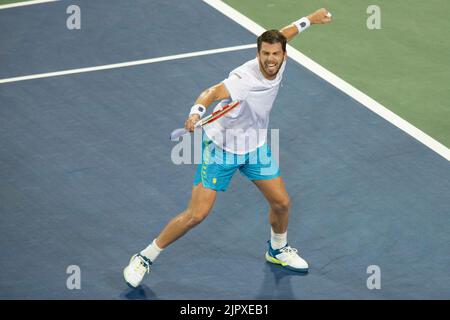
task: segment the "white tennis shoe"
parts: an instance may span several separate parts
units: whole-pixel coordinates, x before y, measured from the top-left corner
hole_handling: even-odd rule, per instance
[[[132,256],[129,263],[127,267],[124,268],[123,273],[126,282],[130,287],[135,288],[139,286],[143,279],[145,275],[150,272],[150,266],[153,263],[149,259],[139,253]]]
[[[273,249],[269,239],[269,249],[265,255],[267,261],[271,263],[278,264],[287,269],[294,271],[303,273],[308,272],[309,267],[307,262],[302,258],[298,255],[298,250],[287,245],[280,249]]]

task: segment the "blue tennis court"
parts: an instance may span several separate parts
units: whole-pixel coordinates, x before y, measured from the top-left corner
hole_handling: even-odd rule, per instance
[[[196,165],[175,165],[170,158],[173,144],[168,138],[170,131],[183,125],[193,101],[202,90],[225,79],[233,68],[255,57],[256,47],[100,70],[0,83],[0,299],[397,299],[448,299],[450,295],[450,167],[448,161],[293,60],[289,60],[282,85],[271,116],[270,128],[279,129],[281,172],[292,200],[288,239],[310,263],[310,273],[301,275],[267,264],[264,257],[270,232],[267,216],[268,205],[255,186],[239,174],[235,175],[227,192],[219,194],[212,213],[205,221],[162,253],[142,287],[132,290],[125,283],[121,274],[131,255],[145,247],[172,217],[184,209],[190,196]],[[175,1],[151,0],[121,1],[87,1],[53,2],[0,10],[1,43],[0,58],[0,79],[5,79],[253,44],[256,40],[254,35],[204,2],[195,0]],[[81,30],[70,30],[66,28],[67,6],[74,4],[81,8]],[[71,264],[81,269],[81,289],[69,290],[66,285]],[[374,265],[381,269],[381,289],[369,290],[367,268]]]

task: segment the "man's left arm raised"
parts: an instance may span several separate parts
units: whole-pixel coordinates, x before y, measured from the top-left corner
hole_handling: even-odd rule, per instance
[[[292,40],[298,34],[307,29],[310,25],[315,24],[323,24],[330,23],[332,20],[331,15],[326,8],[321,8],[313,13],[296,21],[289,25],[281,29],[280,32],[286,37],[288,41]]]

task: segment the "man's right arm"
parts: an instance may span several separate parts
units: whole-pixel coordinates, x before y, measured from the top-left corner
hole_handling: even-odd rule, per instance
[[[202,92],[196,100],[194,105],[199,105],[204,107],[205,109],[211,104],[215,101],[220,100],[227,99],[231,97],[226,87],[223,83],[219,83],[209,88]],[[195,125],[200,119],[200,114],[193,114],[188,117],[185,123],[185,128],[190,131],[193,131]]]

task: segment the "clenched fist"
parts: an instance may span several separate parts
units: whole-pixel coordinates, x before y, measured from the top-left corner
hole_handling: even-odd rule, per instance
[[[309,19],[311,24],[323,24],[331,22],[332,18],[331,19],[331,14],[325,8],[321,8],[308,16],[308,20]]]

